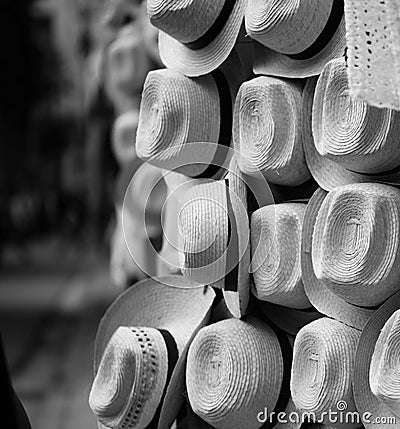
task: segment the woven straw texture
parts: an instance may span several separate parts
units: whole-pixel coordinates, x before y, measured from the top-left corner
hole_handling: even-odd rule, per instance
[[[263,207],[254,212],[251,218],[252,271],[255,288],[254,293],[258,299],[293,308],[307,308],[311,305],[305,293],[301,277],[301,243],[302,227],[306,205],[297,203],[287,203],[274,206]]]
[[[346,412],[356,412],[353,395],[352,386],[353,373],[357,344],[360,336],[360,332],[337,321],[327,318],[323,318],[313,322],[301,329],[295,340],[291,384],[291,389],[293,400],[298,409],[303,412],[314,412],[319,419],[323,417],[322,413],[330,410],[341,412],[337,408],[338,401],[345,401],[348,407]],[[352,425],[344,425],[340,427],[352,427]]]
[[[365,429],[377,429],[384,426],[387,429],[398,429],[398,418],[396,423],[391,423],[379,424],[376,420],[377,417],[384,417],[391,418],[395,417],[389,408],[373,394],[371,390],[370,379],[371,361],[383,328],[394,312],[400,309],[400,293],[397,293],[381,306],[371,318],[363,330],[357,349],[353,384],[355,401],[360,414],[369,413],[370,419],[370,423],[364,422]],[[399,341],[394,339],[396,335],[387,343],[381,347],[390,349],[393,343]],[[391,364],[397,365],[396,354],[398,357],[398,350],[394,354],[394,359],[391,360]],[[384,389],[388,393],[389,389]]]
[[[396,416],[400,418],[400,394],[399,390],[400,380],[400,375],[398,369],[398,363],[400,360],[400,349],[399,345],[400,339],[400,309],[392,315],[383,328],[376,344],[374,353],[372,357],[369,376],[372,393],[392,411]]]
[[[346,35],[348,49],[349,79],[351,95],[357,99],[378,107],[385,107],[400,110],[400,11],[398,2],[394,0],[375,1],[371,0],[347,0],[345,3]]]
[[[120,295],[107,310],[100,323],[96,337],[94,355],[94,369],[96,375],[101,364],[107,346],[114,333],[120,326],[137,328],[133,341],[144,340],[145,334],[156,341],[158,336],[154,334],[154,330],[144,330],[144,328],[155,328],[168,330],[175,340],[178,350],[179,358],[172,375],[167,393],[163,403],[160,428],[169,428],[175,418],[181,404],[181,394],[183,387],[183,364],[189,343],[198,330],[207,323],[211,307],[215,294],[211,289],[205,290],[194,283],[179,276],[169,276],[153,279],[144,280],[136,284]],[[140,398],[141,391],[135,389],[134,393],[142,404],[136,416],[137,422],[146,411],[154,415],[155,409],[152,404]],[[125,406],[124,411],[118,418],[132,419],[135,415],[128,416],[130,410]],[[158,368],[165,364],[165,359],[156,359],[155,363]],[[159,344],[158,350],[163,350]],[[131,386],[137,386],[134,381]],[[135,372],[132,377],[138,376]],[[129,384],[129,378],[125,381]],[[124,384],[120,382],[120,387]]]
[[[186,381],[190,403],[195,413],[215,428],[220,429],[240,429],[244,428],[255,429],[262,425],[257,420],[257,414],[266,407],[273,411],[278,398],[283,374],[283,364],[279,341],[271,328],[254,318],[250,318],[246,321],[231,319],[222,321],[204,328],[198,333],[189,350],[187,364]]]
[[[148,14],[153,25],[160,29],[159,46],[161,59],[166,66],[188,76],[199,76],[207,74],[219,67],[227,59],[235,44],[240,30],[248,0],[235,0],[235,4],[229,18],[215,39],[206,46],[200,49],[194,50],[187,47],[182,43],[193,42],[206,33],[220,12],[224,4],[223,0],[210,1],[202,0],[148,0],[147,5]]]
[[[311,177],[306,166],[303,148],[303,141],[301,107],[302,88],[298,83],[271,77],[258,77],[243,84],[239,90],[235,105],[234,120],[234,147],[239,152],[238,161],[241,170],[247,174],[255,174],[261,171],[267,180],[273,183],[290,186],[300,185]]]
[[[399,289],[400,264],[399,232],[400,226],[400,191],[390,186],[379,184],[356,184],[337,188],[329,193],[320,207],[314,227],[312,243],[312,258],[314,271],[317,279],[327,287],[335,294],[348,302],[358,306],[367,307],[372,307],[380,304]]]
[[[316,219],[321,206],[327,194],[323,189],[318,189],[311,198],[308,204],[304,219],[303,227],[301,265],[302,267],[302,277],[305,291],[312,305],[321,313],[338,320],[350,326],[362,330],[375,310],[368,309],[355,306],[347,302],[335,294],[321,282],[316,278],[313,266],[311,254],[312,250],[312,238]]]

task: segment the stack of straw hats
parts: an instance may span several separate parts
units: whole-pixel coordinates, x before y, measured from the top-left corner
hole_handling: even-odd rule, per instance
[[[147,11],[151,22],[159,31],[159,54],[166,68],[148,73],[144,83],[135,148],[143,161],[162,171],[169,191],[162,254],[165,261],[158,274],[175,273],[156,277],[135,284],[112,304],[100,324],[95,344],[95,376],[88,401],[102,428],[152,428],[281,429],[400,428],[400,189],[399,112],[352,97],[349,74],[354,65],[346,56],[346,44],[354,38],[354,22],[343,17],[358,13],[358,5],[351,0],[286,1],[270,0],[147,0]],[[366,33],[373,24],[371,17],[365,18]],[[366,16],[375,5],[365,0]],[[249,51],[255,52],[249,65]]]

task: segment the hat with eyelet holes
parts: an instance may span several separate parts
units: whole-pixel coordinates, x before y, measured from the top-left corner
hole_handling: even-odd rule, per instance
[[[225,301],[231,313],[236,317],[242,317],[247,307],[249,296],[249,268],[250,262],[249,223],[247,211],[247,188],[235,161],[233,157],[227,178],[219,181],[202,180],[188,190],[184,196],[179,222],[183,242],[184,264],[181,270],[184,276],[204,285],[209,285],[223,289]]]
[[[344,58],[333,60],[327,64],[317,81],[313,98],[312,123],[313,145],[310,140],[305,139],[306,160],[311,173],[320,186],[328,191],[338,186],[352,183],[373,182],[392,184],[400,184],[400,147],[398,143],[398,137],[400,133],[400,112],[388,109],[381,109],[370,106],[363,102],[352,99],[349,94],[347,72]],[[309,96],[313,95],[313,88],[310,83]]]
[[[296,337],[294,345],[291,384],[291,390],[293,401],[301,413],[315,413],[318,422],[323,421],[323,423],[332,424],[340,428],[356,428],[360,426],[359,422],[346,419],[347,413],[357,413],[353,395],[352,383],[354,372],[355,358],[357,346],[361,332],[338,321],[328,318],[321,318],[303,327]],[[337,422],[329,421],[329,411],[336,412]]]
[[[232,52],[227,62],[220,68],[207,75],[196,78],[189,78],[175,71],[167,69],[153,71],[148,74],[143,90],[136,144],[138,156],[150,163],[162,168],[173,170],[194,178],[221,178],[221,167],[225,161],[232,138],[232,128],[233,106],[237,91],[243,79],[242,68],[236,52]]]
[[[151,23],[160,30],[159,41],[159,47],[161,59],[166,66],[188,76],[199,76],[209,73],[217,68],[225,61],[232,50],[238,37],[243,20],[245,10],[248,0],[148,0],[147,9]]]
[[[251,267],[254,283],[253,293],[259,300],[271,302],[283,306],[300,309],[312,307],[305,293],[301,277],[301,235],[304,216],[306,209],[306,204],[294,203],[284,203],[262,207],[253,213],[251,219],[251,244],[252,254]]]
[[[320,312],[357,328],[362,329],[375,309],[399,289],[398,282],[400,268],[399,264],[400,250],[398,243],[400,220],[400,190],[386,185],[365,183],[344,186],[336,189],[327,194],[320,189],[315,193],[308,206],[303,227],[302,262],[303,280],[306,292],[311,302]]]
[[[233,133],[235,149],[239,152],[238,161],[241,170],[248,175],[261,172],[269,182],[287,186],[299,186],[311,178],[305,160],[303,146],[304,136],[311,138],[302,132],[304,125],[302,119],[310,120],[301,114],[302,100],[302,84],[297,81],[292,81],[271,77],[261,76],[244,83],[240,87],[235,104]]]
[[[310,0],[296,1],[292,0],[284,2],[277,0],[251,0],[248,5],[245,15],[245,23],[248,34],[258,42],[255,47],[255,60],[253,68],[255,74],[262,74],[276,76],[301,78],[318,75],[329,60],[344,55],[345,42],[344,0]]]
[[[207,323],[215,294],[211,288],[206,289],[180,276],[169,276],[152,279],[146,279],[132,286],[115,300],[106,312],[100,323],[95,342],[94,363],[95,377],[89,397],[89,403],[102,428],[145,428],[149,425],[164,429],[169,428],[176,417],[182,402],[183,397],[185,360],[188,346],[196,332]]]
[[[126,164],[136,158],[135,141],[135,137],[137,129],[139,117],[139,112],[135,110],[130,110],[117,117],[114,122],[112,130],[112,147],[114,155],[119,164]]]
[[[369,320],[362,333],[357,350],[353,387],[356,404],[360,415],[368,416],[363,426],[367,429],[378,429],[379,427],[387,429],[398,429],[400,423],[398,392],[399,378],[398,373],[399,351],[399,325],[400,293],[396,293],[381,306]]]
[[[400,44],[399,9],[397,1],[345,0],[345,7],[347,53],[348,59],[348,73],[351,96],[375,106],[391,108],[400,110],[400,61],[399,48]]]
[[[263,419],[269,427],[296,429],[301,424],[269,422],[273,410],[276,417],[279,412],[289,413],[295,410],[290,394],[289,384],[292,349],[287,337],[281,331],[273,329],[262,321],[253,317],[248,317],[243,320],[227,319],[208,326],[200,330],[189,348],[186,375],[186,382],[189,400],[192,410],[215,429],[256,429],[263,426]]]

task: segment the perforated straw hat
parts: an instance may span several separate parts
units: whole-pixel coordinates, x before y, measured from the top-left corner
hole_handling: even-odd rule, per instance
[[[306,216],[307,228],[303,236],[303,251],[308,253],[303,253],[303,278],[307,295],[315,307],[321,312],[358,328],[362,328],[373,310],[399,289],[398,281],[400,274],[400,248],[399,244],[400,222],[400,190],[386,185],[369,183],[343,186],[332,191],[327,195],[318,191],[310,202]]]
[[[343,0],[296,1],[292,0],[285,2],[277,0],[254,0],[249,2],[245,16],[245,23],[248,34],[258,42],[255,46],[255,52],[254,73],[285,77],[295,77],[302,78],[319,74],[327,62],[333,58],[343,56],[345,49],[345,29]]]
[[[228,148],[231,144],[232,128],[233,105],[238,88],[243,79],[241,64],[237,55],[234,51],[228,61],[219,69],[215,70],[210,74],[197,78],[189,78],[175,71],[166,69],[153,71],[148,74],[144,87],[140,111],[140,117],[136,143],[138,155],[143,159],[161,168],[175,170],[189,176],[199,178],[211,178],[219,173],[227,155]]]
[[[345,59],[335,59],[328,63],[319,78],[315,90],[313,105],[312,126],[314,146],[307,139],[305,148],[307,163],[311,173],[320,186],[327,190],[344,184],[365,182],[400,183],[400,147],[398,143],[398,138],[400,131],[400,113],[393,110],[376,108],[352,99],[349,94]],[[311,98],[313,91],[313,86],[310,82],[307,89]],[[305,103],[311,103],[310,99]]]
[[[222,321],[201,329],[193,341],[189,350],[187,363],[186,380],[189,401],[193,411],[214,428],[219,429],[261,428],[263,419],[269,423],[269,418],[272,411],[276,413],[285,411],[288,413],[295,410],[290,394],[289,384],[292,352],[290,344],[285,334],[252,317],[248,317],[244,320],[230,319]],[[277,423],[273,428],[298,428],[300,424],[289,423],[284,425]]]
[[[205,289],[180,276],[170,276],[144,280],[136,284],[119,296],[109,308],[100,322],[96,338],[94,356],[95,377],[90,394],[89,403],[100,423],[100,427],[119,428],[145,428],[150,424],[161,429],[169,429],[182,404],[185,362],[188,345],[197,331],[207,323],[210,311],[215,295],[211,288]]]
[[[400,15],[399,6],[396,1],[381,1],[365,0],[361,2],[357,0],[345,0],[346,33],[348,62],[348,71],[351,96],[375,106],[400,109],[400,32],[399,21]]]
[[[219,181],[202,180],[199,184],[191,186],[184,197],[182,208],[179,218],[179,227],[182,235],[183,243],[184,262],[182,272],[184,276],[204,285],[209,285],[223,289],[224,297],[229,310],[236,317],[240,317],[244,314],[248,304],[249,294],[249,267],[250,263],[249,222],[247,211],[247,190],[246,185],[237,166],[235,158],[233,158],[227,178]]]
[[[399,345],[399,323],[400,293],[396,293],[377,310],[363,330],[357,349],[354,380],[353,384],[355,399],[358,410],[361,415],[367,413],[368,421],[364,421],[364,428],[369,429],[377,429],[381,427],[388,429],[398,429],[400,421],[398,388],[399,384],[398,371]]]
[[[188,76],[199,76],[209,73],[217,68],[225,61],[235,45],[243,20],[247,0],[148,0],[147,9],[151,23],[160,30],[159,41],[160,56],[166,66]]]
[[[311,177],[305,162],[303,143],[304,136],[311,138],[302,131],[305,125],[302,120],[301,108],[302,102],[302,87],[300,82],[262,76],[246,82],[240,87],[235,104],[233,133],[235,149],[239,152],[238,161],[241,170],[248,175],[261,171],[267,180],[272,183],[289,186],[301,185]]]
[[[301,277],[301,245],[302,225],[307,204],[293,203],[282,203],[284,204],[272,205],[263,207],[254,212],[251,217],[251,245],[252,253],[251,268],[254,284],[253,293],[259,300],[268,301],[283,306],[301,309],[309,308],[311,305],[305,293]]]
[[[294,403],[301,413],[314,413],[319,421],[339,427],[346,428],[359,427],[361,423],[346,420],[346,414],[356,412],[352,386],[357,345],[361,334],[359,330],[349,327],[338,321],[328,318],[321,318],[302,328],[296,337],[294,344],[291,380],[291,391]],[[329,411],[337,412],[337,422],[329,422]]]
[[[128,163],[136,158],[136,151],[134,142],[138,124],[139,116],[139,112],[136,110],[130,110],[117,117],[113,125],[112,132],[112,147],[114,155],[119,164],[124,164]]]

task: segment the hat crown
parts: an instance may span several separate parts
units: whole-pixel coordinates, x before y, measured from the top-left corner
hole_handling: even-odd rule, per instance
[[[128,424],[137,429],[143,429],[150,423],[162,394],[166,376],[165,366],[167,359],[167,351],[161,335],[157,329],[143,328],[119,327],[112,336],[104,352],[90,392],[89,401],[90,407],[101,423],[108,427],[117,427],[121,425]]]
[[[374,353],[372,357],[369,374],[370,384],[372,392],[377,399],[384,404],[398,417],[400,417],[400,395],[398,387],[400,382],[400,355],[399,351],[400,333],[400,310],[397,310],[386,323],[382,330],[375,347]]]
[[[188,43],[196,40],[206,33],[220,13],[224,4],[224,0],[148,0],[147,5],[147,10],[151,23],[156,27],[181,43]]]
[[[400,192],[396,189],[386,185],[374,184],[357,184],[340,187],[330,192],[322,204],[315,223],[312,241],[312,260],[316,277],[337,295],[341,297],[346,301],[356,305],[365,307],[378,305],[391,295],[398,289],[399,264],[400,250],[398,244],[400,224]]]
[[[284,54],[297,54],[302,52],[312,45],[324,29],[330,15],[334,0],[254,0],[249,2],[245,17],[246,21],[246,28],[250,36],[265,46],[271,49]]]

